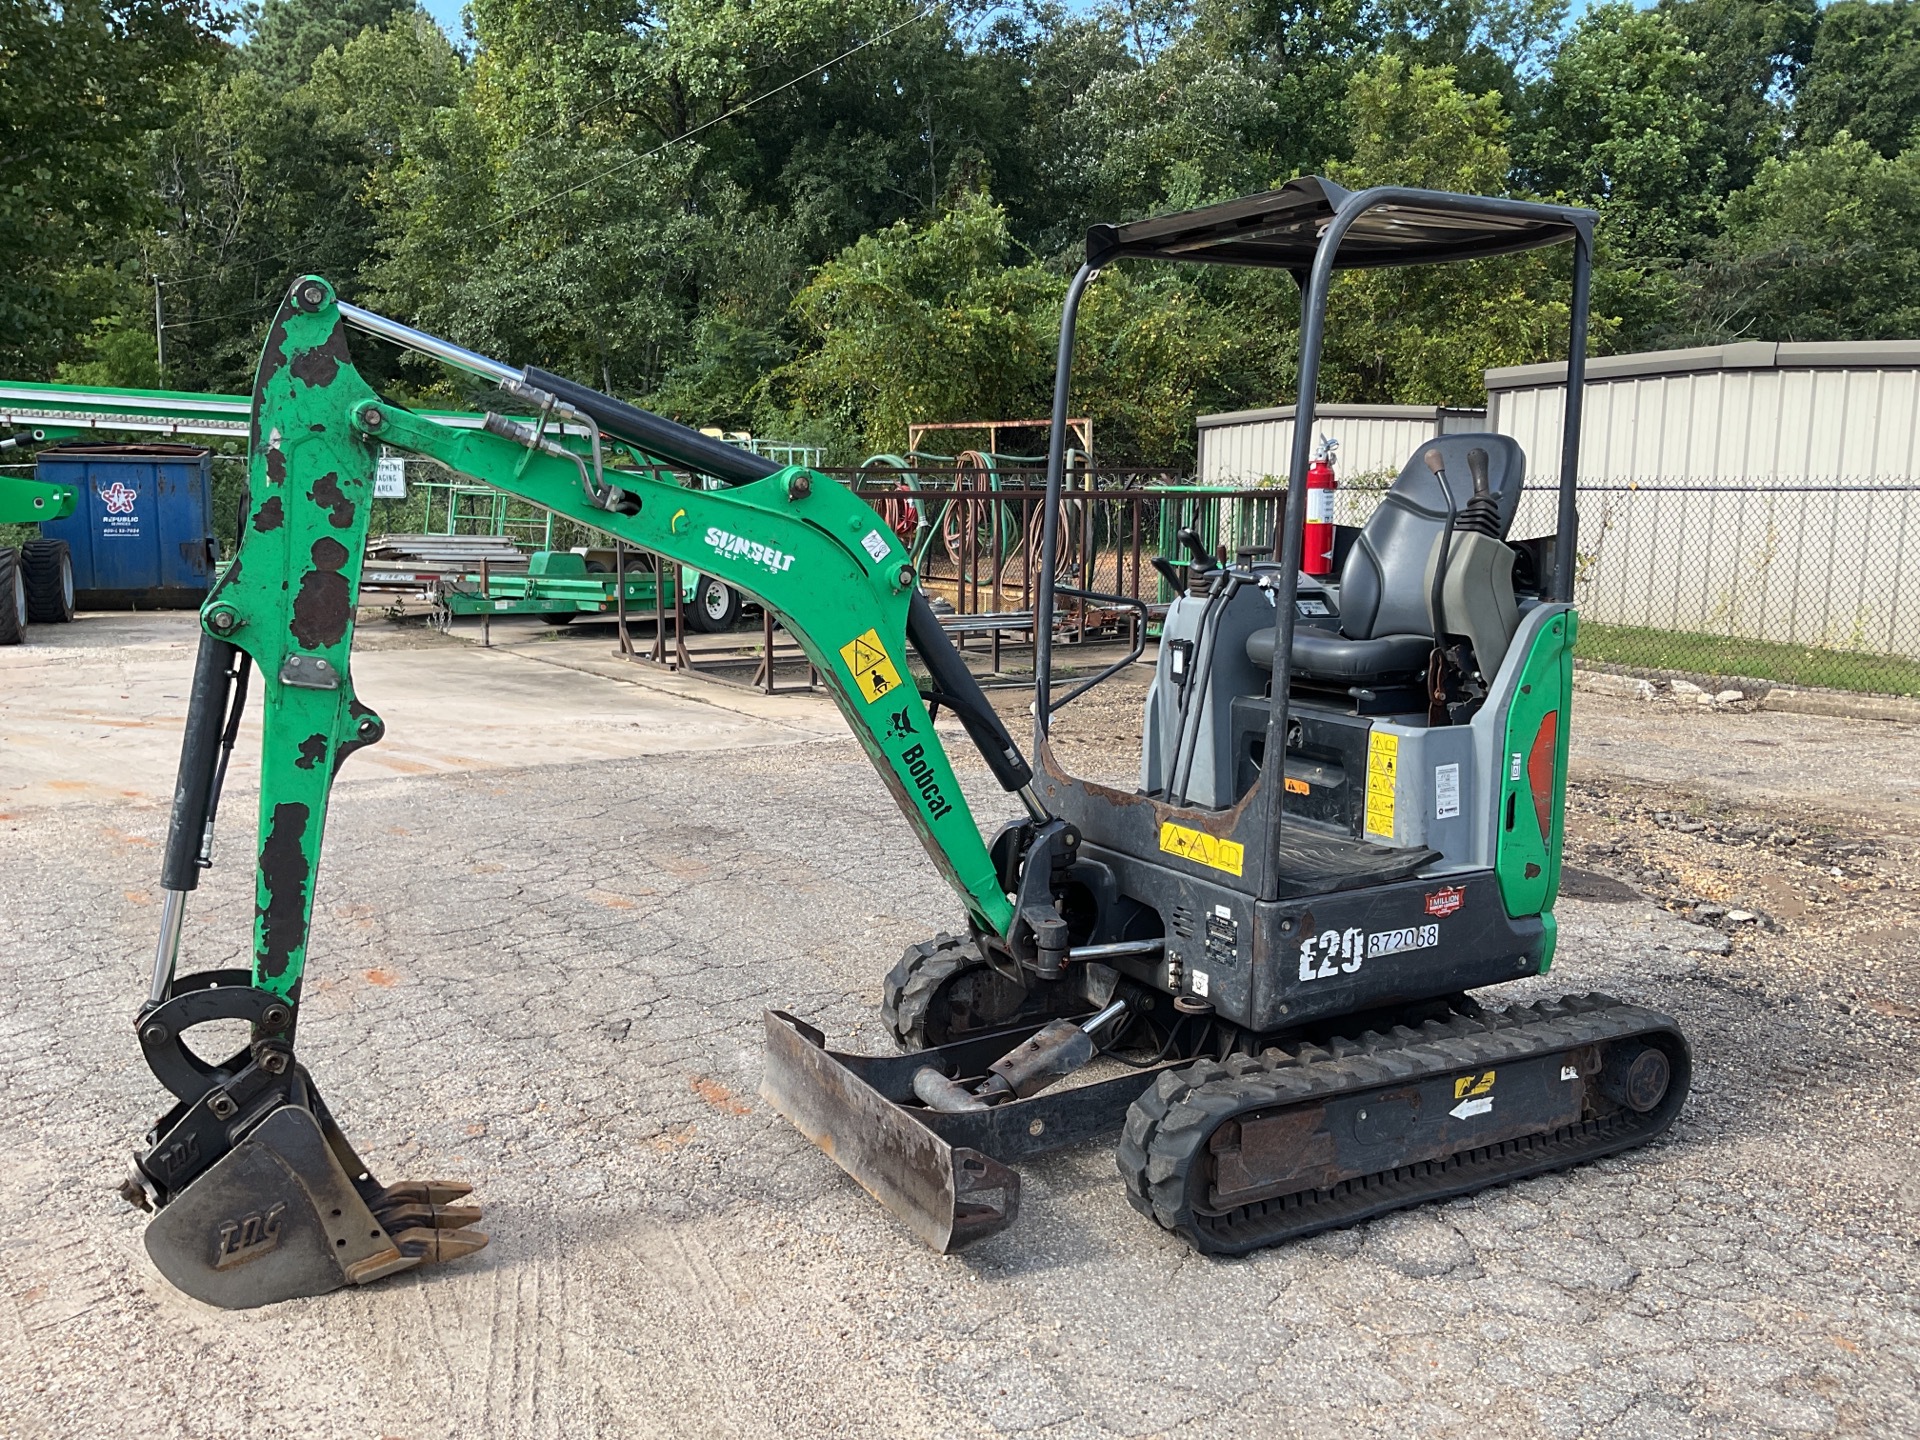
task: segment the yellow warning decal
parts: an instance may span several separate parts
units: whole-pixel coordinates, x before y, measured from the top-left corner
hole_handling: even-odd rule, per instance
[[[1311,794],[1311,788],[1308,782],[1288,776],[1283,778],[1283,784],[1286,792],[1304,795]]]
[[[892,693],[902,685],[901,676],[874,629],[869,630],[841,648],[839,652],[868,703],[873,703]]]
[[[1399,736],[1376,729],[1370,734],[1365,812],[1365,829],[1368,834],[1390,837],[1394,834],[1395,806]]]
[[[1164,852],[1238,877],[1243,874],[1244,848],[1242,844],[1166,821],[1162,824],[1159,834],[1159,848]]]
[[[1454,1083],[1455,1096],[1456,1100],[1485,1095],[1493,1089],[1497,1072],[1490,1070],[1485,1072],[1457,1078]]]

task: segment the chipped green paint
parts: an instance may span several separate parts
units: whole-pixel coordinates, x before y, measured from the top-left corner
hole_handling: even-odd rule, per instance
[[[352,751],[379,740],[384,727],[354,694],[349,664],[376,457],[382,445],[419,455],[708,574],[759,600],[781,619],[821,675],[924,846],[981,927],[1005,934],[1013,913],[946,755],[908,678],[905,633],[913,580],[907,554],[869,506],[836,480],[796,468],[725,491],[692,491],[643,471],[609,471],[608,478],[640,503],[631,517],[597,509],[583,489],[579,465],[481,430],[457,427],[382,401],[356,370],[330,285],[311,276],[296,282],[266,341],[254,391],[248,522],[235,561],[207,598],[201,623],[252,655],[265,701],[253,969],[254,985],[294,1000],[304,971],[329,790],[339,765]]]
[[[272,326],[256,376],[249,464],[249,515],[236,558],[202,607],[202,625],[253,657],[264,718],[252,983],[288,999],[296,997],[305,964],[312,902],[332,777],[346,751],[379,732],[378,720],[356,701],[350,670],[353,606],[357,596],[377,454],[343,418],[350,398],[373,399],[372,392],[343,358],[348,346],[329,285],[312,278],[297,282]]]

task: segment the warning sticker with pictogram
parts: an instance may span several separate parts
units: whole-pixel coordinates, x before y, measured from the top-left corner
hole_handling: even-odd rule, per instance
[[[874,629],[869,630],[841,648],[839,652],[868,703],[874,703],[898,689],[902,683],[900,672],[892,661]]]
[[[1163,822],[1159,835],[1160,851],[1236,876],[1243,876],[1244,846],[1240,843],[1170,822]]]
[[[1399,736],[1376,729],[1370,734],[1364,816],[1366,834],[1390,837],[1394,835],[1397,782],[1397,769]]]

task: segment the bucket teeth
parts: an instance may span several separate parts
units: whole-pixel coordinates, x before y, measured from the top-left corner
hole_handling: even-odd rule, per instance
[[[469,1228],[483,1218],[480,1206],[448,1204],[471,1193],[472,1186],[456,1181],[435,1180],[396,1183],[382,1188],[369,1207],[402,1254],[422,1265],[456,1260],[487,1245],[489,1236]]]
[[[372,1204],[377,1209],[391,1204],[414,1203],[442,1205],[472,1193],[472,1186],[462,1182],[446,1180],[402,1182],[384,1187]]]
[[[377,1219],[390,1234],[418,1226],[440,1229],[458,1229],[477,1222],[483,1217],[479,1206],[447,1206],[423,1204],[406,1204],[385,1208],[376,1208],[374,1212]]]
[[[416,1227],[404,1230],[392,1237],[403,1255],[416,1259],[420,1265],[453,1261],[475,1252],[488,1244],[489,1236],[472,1229]]]

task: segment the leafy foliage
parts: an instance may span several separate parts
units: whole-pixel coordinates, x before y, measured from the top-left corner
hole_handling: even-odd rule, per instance
[[[1913,335],[1920,308],[1920,0],[1662,0],[1652,9],[1602,2],[1568,23],[1565,0],[1115,0],[1089,7],[894,0],[473,0],[459,45],[408,0],[263,0],[236,44],[214,0],[0,0],[0,367],[22,375],[228,390],[245,385],[269,314],[297,273],[326,272],[346,294],[478,349],[551,367],[688,421],[802,436],[844,459],[903,445],[907,423],[1044,412],[1060,308],[1087,223],[1171,211],[1319,172],[1354,186],[1388,182],[1569,200],[1601,212],[1594,343],[1615,349],[1735,339]],[[1290,399],[1300,306],[1289,277],[1132,264],[1105,272],[1087,295],[1074,393],[1109,458],[1178,464],[1190,456],[1194,413]],[[1332,289],[1323,399],[1476,401],[1485,367],[1555,357],[1566,344],[1566,257],[1549,252],[1418,272],[1348,274]],[[377,353],[370,363],[411,394],[445,393],[447,377]],[[165,327],[164,375],[153,344],[155,275]]]

